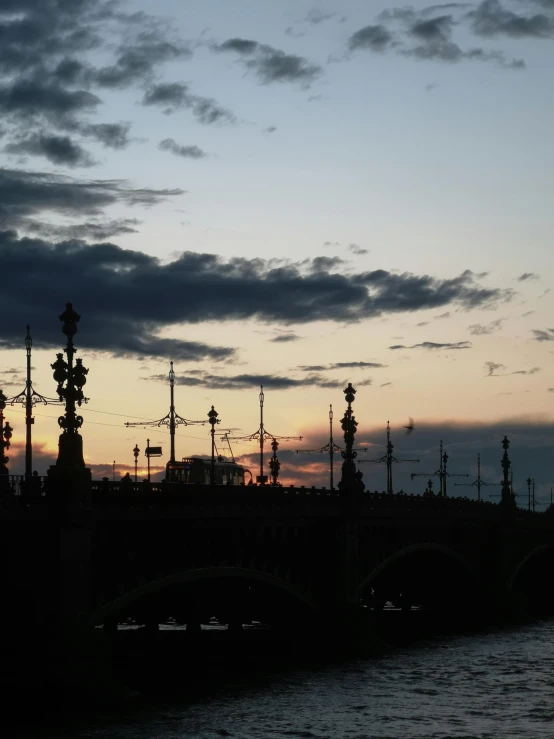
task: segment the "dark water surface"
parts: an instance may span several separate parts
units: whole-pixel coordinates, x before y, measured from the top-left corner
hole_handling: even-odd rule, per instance
[[[169,739],[232,737],[243,739],[325,738],[434,739],[459,738],[554,739],[554,621],[542,621],[516,629],[487,634],[441,638],[404,649],[398,649],[382,657],[321,668],[283,671],[256,679],[241,679],[235,684],[194,700],[183,699],[134,708],[115,716],[98,717],[95,722],[81,722],[80,726],[40,732],[32,736],[68,738]]]

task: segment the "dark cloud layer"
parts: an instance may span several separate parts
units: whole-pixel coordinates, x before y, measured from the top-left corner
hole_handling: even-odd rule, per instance
[[[7,144],[3,150],[10,154],[42,156],[54,164],[59,165],[89,167],[96,164],[90,154],[68,136],[61,136],[37,134],[33,134],[29,137]]]
[[[68,177],[40,172],[0,168],[0,228],[13,227],[22,228],[28,220],[46,212],[53,212],[80,219],[90,215],[101,215],[104,209],[113,204],[152,206],[172,196],[183,194],[184,190],[170,189],[131,188],[125,181],[111,180],[78,180]]]
[[[208,321],[255,319],[285,325],[324,321],[352,322],[389,313],[423,310],[441,305],[456,304],[468,309],[497,303],[510,298],[512,293],[500,289],[479,287],[468,270],[454,279],[442,280],[427,275],[395,274],[382,270],[344,275],[333,262],[324,264],[320,258],[295,264],[269,262],[259,259],[236,258],[226,261],[216,255],[185,252],[173,261],[163,265],[158,259],[141,252],[126,250],[109,243],[86,245],[75,240],[55,244],[40,239],[20,238],[12,231],[0,232],[0,256],[3,266],[10,278],[0,296],[0,310],[11,316],[15,305],[24,322],[38,321],[52,337],[52,321],[45,318],[59,310],[59,300],[74,300],[78,311],[86,315],[89,324],[88,345],[117,351],[119,336],[123,352],[174,357],[183,341],[154,338],[154,332],[167,326]],[[121,183],[94,183],[82,188],[84,206],[92,210],[116,199],[147,204],[163,195],[159,192],[123,189]],[[76,205],[64,201],[64,183],[55,182],[51,198],[61,212]],[[7,321],[0,335],[8,345],[20,339],[12,321]],[[39,177],[28,192],[44,199],[43,178]],[[21,291],[20,284],[33,285],[33,290]],[[189,350],[183,344],[181,356]],[[0,178],[0,204],[3,183]]]
[[[321,67],[300,56],[286,53],[269,45],[259,43],[253,40],[238,38],[232,38],[220,44],[211,46],[215,52],[233,52],[239,55],[244,65],[255,72],[261,83],[268,84],[279,82],[298,82],[306,86],[313,82],[321,73]]]

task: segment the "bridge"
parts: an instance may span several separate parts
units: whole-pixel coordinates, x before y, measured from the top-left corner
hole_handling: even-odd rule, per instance
[[[290,635],[325,634],[325,643],[357,641],[371,628],[371,616],[393,607],[404,613],[430,611],[447,620],[461,617],[479,619],[510,610],[514,604],[540,614],[554,611],[554,597],[549,578],[554,559],[554,515],[517,509],[509,485],[509,439],[503,439],[503,496],[498,504],[452,497],[373,493],[366,491],[356,465],[353,444],[357,424],[352,411],[355,391],[350,384],[345,391],[347,406],[342,423],[345,442],[341,480],[337,489],[266,485],[230,485],[93,481],[82,460],[81,418],[74,412],[77,395],[69,372],[58,462],[44,479],[0,475],[0,555],[3,603],[0,613],[4,655],[23,643],[44,656],[45,644],[54,644],[61,677],[69,662],[94,660],[99,635],[109,636],[133,622],[152,634],[169,621],[196,635],[215,619],[233,635],[254,623],[269,625]]]

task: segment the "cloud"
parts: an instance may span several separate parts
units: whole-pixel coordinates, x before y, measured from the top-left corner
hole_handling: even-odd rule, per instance
[[[273,133],[277,130],[277,126],[269,126],[269,127],[262,129],[262,133],[272,134]]]
[[[20,139],[5,146],[3,151],[12,154],[43,156],[53,163],[59,165],[88,167],[93,166],[95,162],[91,155],[68,136],[33,134],[29,137]]]
[[[552,393],[554,393],[554,388],[549,388],[548,387],[547,392]]]
[[[382,52],[393,44],[393,37],[390,31],[383,25],[369,25],[362,28],[351,35],[348,41],[349,50],[368,49],[375,52]]]
[[[534,367],[528,370],[522,370],[514,371],[507,374],[514,375],[531,375],[535,374],[540,371],[541,371],[541,367]]]
[[[491,322],[485,325],[481,324],[473,324],[468,327],[468,329],[472,335],[487,335],[493,333],[501,328],[503,323],[506,319],[501,318]]]
[[[270,339],[271,342],[278,343],[287,343],[301,339],[297,334],[291,332],[289,333],[281,334],[277,336]]]
[[[517,375],[527,376],[528,375],[533,375],[541,371],[541,367],[534,367],[528,370],[519,370],[515,371],[498,373],[498,370],[507,370],[506,366],[502,364],[489,361],[485,363],[487,371],[486,377],[493,377]]]
[[[487,371],[487,377],[498,376],[496,371],[506,369],[506,366],[500,363],[496,363],[488,360],[485,364]]]
[[[547,330],[539,330],[533,329],[532,332],[534,335],[533,339],[539,342],[554,341],[554,329],[550,328],[545,329]]]
[[[152,256],[108,243],[85,244],[79,241],[55,243],[40,239],[20,238],[12,231],[0,232],[0,251],[3,268],[10,277],[0,294],[0,311],[11,313],[15,304],[26,322],[43,326],[43,334],[59,345],[57,321],[50,319],[61,309],[57,301],[74,300],[76,310],[87,317],[86,345],[124,353],[157,356],[203,356],[227,358],[233,355],[230,349],[216,349],[159,336],[155,333],[167,327],[188,323],[254,320],[286,326],[317,321],[354,322],[379,315],[425,309],[446,303],[456,303],[468,308],[491,304],[506,299],[505,291],[494,289],[484,290],[475,284],[470,272],[450,280],[408,274],[394,275],[383,270],[343,274],[334,262],[323,263],[320,258],[293,263],[241,258],[224,259],[216,255],[186,252],[165,263]],[[77,204],[75,189],[57,181],[50,198],[62,212],[93,210],[114,201],[148,204],[161,198],[163,192],[127,189],[119,183],[89,183],[76,191],[85,201]],[[6,321],[0,329],[0,340],[19,343],[20,337]],[[0,204],[11,196],[9,189],[3,191],[0,183]],[[33,290],[20,291],[21,284],[33,284]],[[44,198],[39,177],[37,192]],[[428,348],[454,346],[425,344]],[[25,207],[30,209],[31,188]]]
[[[454,350],[469,349],[473,347],[470,341],[463,341],[452,343],[444,343],[428,342],[428,341],[410,346],[398,345],[389,346],[388,348],[392,350],[409,349],[414,349],[421,348],[427,350]]]
[[[312,24],[317,25],[333,18],[339,14],[337,12],[325,13],[318,9],[314,8],[308,12],[304,20],[304,21]]]
[[[42,221],[27,220],[25,224],[26,230],[47,239],[60,240],[81,240],[104,241],[116,236],[138,233],[136,226],[141,222],[137,219],[123,218],[109,221],[89,221],[67,226],[49,224]]]
[[[159,106],[164,108],[163,113],[169,115],[180,109],[190,109],[197,120],[201,123],[206,125],[218,123],[232,123],[236,120],[233,114],[212,99],[193,94],[189,90],[189,86],[183,83],[160,83],[152,86],[146,90],[141,103],[146,106]]]
[[[420,322],[416,323],[416,327],[421,327],[429,325],[429,322],[427,321],[423,321],[425,322]]]
[[[0,168],[0,221],[4,227],[23,227],[28,219],[40,213],[52,211],[67,216],[80,218],[90,215],[100,215],[105,208],[113,204],[151,206],[159,203],[170,197],[181,195],[185,191],[178,189],[170,189],[132,188],[123,180],[79,180],[65,176],[33,171]]]
[[[196,145],[179,145],[173,138],[166,138],[159,143],[158,148],[163,151],[168,151],[180,157],[196,159],[204,158],[208,155]]]
[[[330,380],[324,378],[317,374],[313,374],[302,378],[295,378],[270,375],[243,374],[231,376],[207,374],[201,376],[179,375],[176,379],[176,384],[181,385],[199,387],[208,387],[213,390],[223,389],[246,390],[257,388],[261,385],[268,389],[279,390],[293,389],[299,387],[318,387],[332,389],[342,389],[347,383],[346,381]],[[167,383],[167,374],[159,374],[144,378]],[[356,384],[363,386],[371,384],[369,379]]]
[[[113,65],[106,66],[97,70],[94,75],[94,83],[102,87],[115,88],[124,88],[136,83],[142,82],[150,77],[155,69],[161,64],[165,62],[191,58],[192,53],[188,46],[178,39],[168,40],[167,35],[167,29],[160,29],[154,28],[150,30],[143,30],[138,33],[133,41],[120,47],[117,59]]]
[[[418,11],[409,6],[401,8],[391,8],[384,11],[377,18],[378,24],[365,26],[351,35],[348,41],[349,51],[363,50],[378,53],[391,49],[398,54],[424,61],[432,60],[453,63],[464,61],[494,62],[505,68],[521,68],[525,63],[521,60],[507,60],[504,54],[497,50],[488,50],[478,47],[463,49],[453,39],[453,29],[467,22],[471,14],[461,15],[460,11],[466,7],[466,3],[447,3],[430,6]],[[390,30],[393,25],[395,30]]]
[[[525,272],[517,277],[516,280],[520,282],[532,280],[538,280],[540,276],[535,273],[529,272]]]
[[[309,62],[306,58],[292,54],[288,54],[271,46],[251,40],[239,38],[231,38],[221,44],[212,46],[212,50],[218,52],[233,52],[239,55],[244,65],[255,72],[261,83],[268,84],[279,82],[299,82],[304,86],[308,86],[319,77],[322,71],[320,66]]]
[[[340,362],[323,365],[302,365],[297,368],[299,371],[317,372],[350,369],[366,369],[383,368],[389,366],[381,363],[358,361],[353,361],[351,362]]]
[[[471,28],[474,33],[480,36],[487,37],[505,35],[516,38],[528,37],[541,38],[551,38],[554,33],[554,19],[543,14],[521,15],[510,10],[503,6],[499,0],[483,0],[474,11],[469,12],[467,16],[471,21]],[[543,3],[543,7],[549,7]]]
[[[336,241],[326,241],[323,243],[323,247],[335,247],[340,246],[340,243]]]
[[[369,253],[369,249],[365,248],[362,247],[354,243],[350,243],[348,246],[349,251],[356,255],[365,255]]]
[[[449,318],[451,314],[449,311],[448,311],[433,317],[433,320],[439,320]]]
[[[64,126],[74,126],[75,114],[94,112],[101,101],[99,97],[86,90],[67,90],[60,85],[38,76],[29,78],[20,78],[12,82],[0,86],[0,111],[4,117],[17,116],[20,121],[37,119]]]
[[[130,141],[129,137],[130,123],[101,123],[88,125],[80,130],[84,135],[89,136],[103,144],[106,148],[121,149],[126,148]]]

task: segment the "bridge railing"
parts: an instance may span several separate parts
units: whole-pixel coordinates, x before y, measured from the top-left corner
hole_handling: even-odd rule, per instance
[[[17,497],[21,496],[32,498],[38,498],[46,496],[48,485],[48,477],[35,475],[28,477],[24,475],[5,475],[0,477],[0,496],[4,497],[8,497],[12,496]]]

